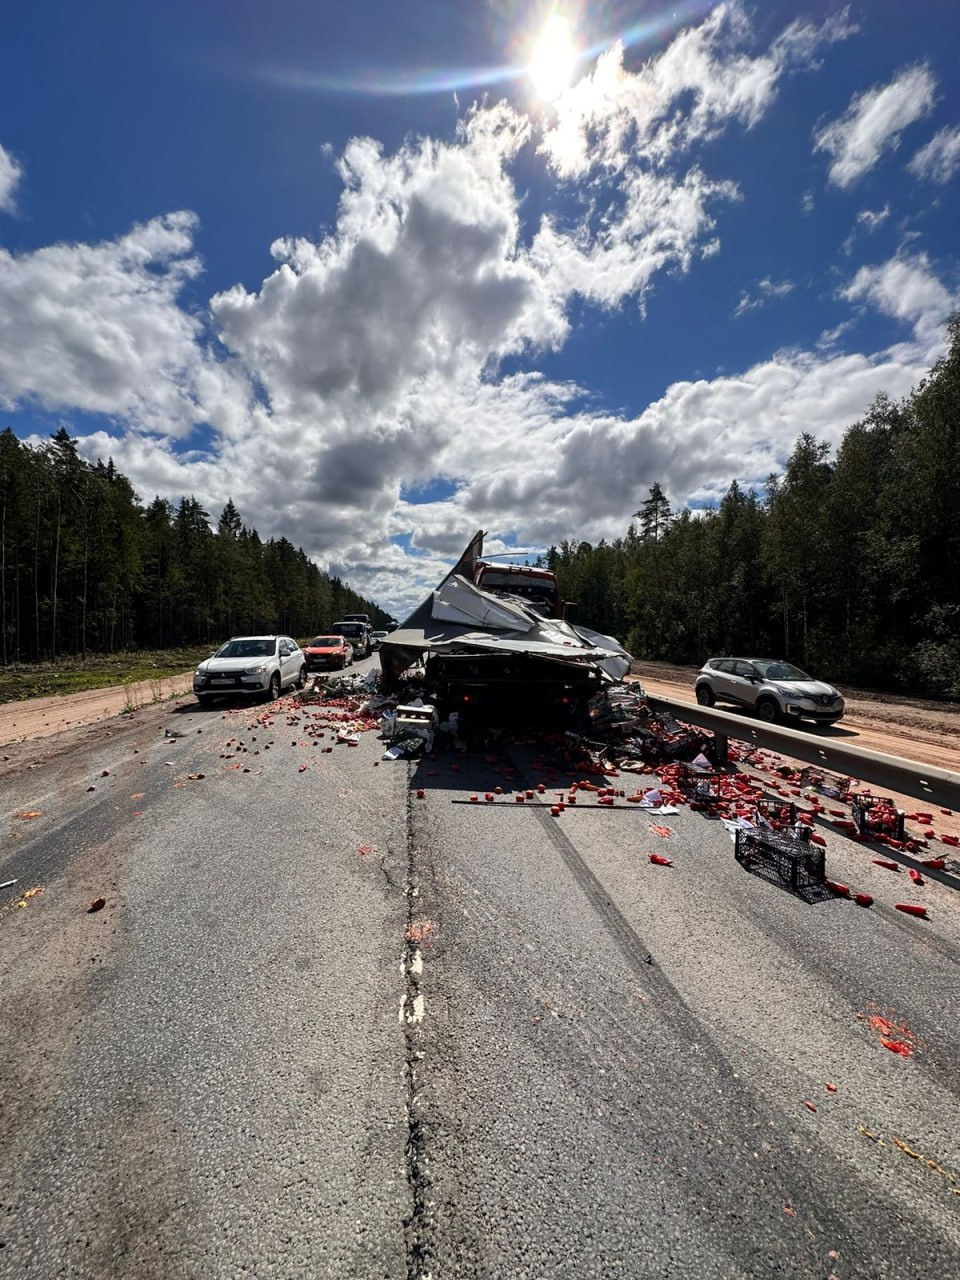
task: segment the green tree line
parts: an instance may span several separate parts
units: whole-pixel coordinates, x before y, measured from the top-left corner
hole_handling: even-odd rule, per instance
[[[183,497],[177,506],[158,496],[144,508],[127,479],[110,462],[91,465],[79,457],[75,441],[63,427],[40,447],[23,444],[8,427],[0,433],[0,661],[3,665],[95,653],[202,645],[241,632],[282,632],[302,639],[330,625],[346,612],[369,612],[376,626],[386,625],[389,616],[338,578],[327,575],[286,538],[262,541],[256,530],[245,526],[232,500],[226,503],[215,529],[208,514],[193,497]]]
[[[697,664],[713,654],[782,656],[826,679],[941,698],[960,699],[960,314],[950,320],[948,352],[902,403],[880,394],[863,419],[848,428],[833,458],[829,446],[807,432],[800,435],[781,475],[771,477],[760,495],[733,483],[714,510],[673,513],[658,481],[653,483],[623,537],[597,545],[571,539],[549,549],[547,564],[557,573],[563,597],[576,603],[575,619],[619,638],[636,657]]]

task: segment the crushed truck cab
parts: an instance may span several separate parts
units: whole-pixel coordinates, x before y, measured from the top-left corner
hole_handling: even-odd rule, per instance
[[[529,720],[561,726],[574,725],[591,697],[606,683],[622,680],[630,668],[631,657],[616,639],[573,624],[558,615],[562,610],[556,576],[547,570],[525,566],[498,566],[482,559],[483,531],[472,537],[456,565],[399,628],[384,639],[379,650],[385,687],[396,686],[412,666],[423,666],[425,684],[435,692],[444,718],[454,712],[476,722],[514,724]]]

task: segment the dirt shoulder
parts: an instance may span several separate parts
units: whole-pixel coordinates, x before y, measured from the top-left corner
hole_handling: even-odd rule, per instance
[[[0,705],[0,751],[9,756],[12,748],[46,739],[72,729],[88,726],[153,706],[161,706],[175,699],[192,695],[192,674],[188,672],[179,676],[82,692],[63,696],[42,697]]]

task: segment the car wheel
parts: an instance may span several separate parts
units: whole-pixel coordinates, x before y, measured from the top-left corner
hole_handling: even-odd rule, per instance
[[[301,665],[297,680],[297,688],[301,690],[304,688],[307,678],[307,668],[305,665]]]
[[[281,689],[281,681],[279,672],[275,671],[271,676],[267,694],[268,700],[274,701],[279,697]]]
[[[779,716],[779,708],[776,702],[772,698],[764,697],[758,700],[756,708],[756,713],[759,719],[769,724],[775,723]]]
[[[702,706],[711,707],[714,705],[715,698],[712,690],[708,684],[701,684],[696,686],[696,699],[698,704]]]

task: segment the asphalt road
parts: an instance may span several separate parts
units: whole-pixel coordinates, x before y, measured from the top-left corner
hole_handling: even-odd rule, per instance
[[[960,1274],[960,907],[950,885],[927,881],[927,922],[892,909],[908,891],[857,846],[829,836],[828,872],[875,894],[869,910],[839,898],[807,903],[740,868],[722,825],[690,810],[659,820],[634,807],[550,811],[544,804],[574,779],[553,747],[496,743],[473,755],[388,763],[372,731],[354,748],[319,736],[314,707],[286,699],[270,707],[163,710],[0,785],[0,880],[19,880],[0,895],[3,1034],[0,1038],[0,1277],[581,1277],[897,1276]],[[882,1045],[883,1017],[909,1057]],[[543,781],[548,790],[520,806],[514,794]],[[650,852],[670,856],[673,867],[651,865]],[[44,892],[14,905],[27,884]]]

